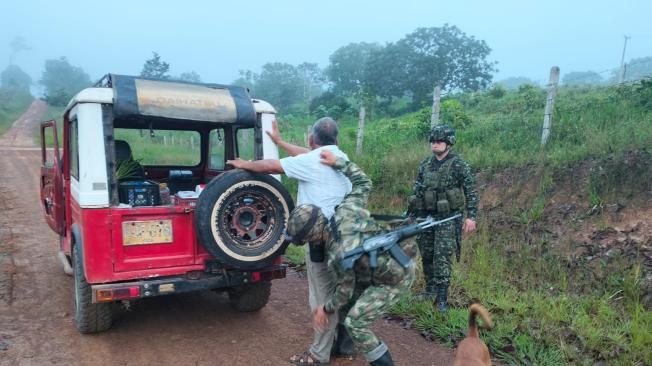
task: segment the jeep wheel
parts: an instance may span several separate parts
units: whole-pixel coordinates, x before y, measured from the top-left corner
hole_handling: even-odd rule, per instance
[[[253,312],[262,309],[267,303],[269,299],[271,291],[271,282],[266,281],[241,286],[229,290],[228,292],[230,303],[232,308],[240,312]]]
[[[256,174],[237,169],[222,174],[208,184],[198,199],[194,217],[196,230],[201,243],[210,253],[224,263],[243,269],[259,269],[272,264],[273,260],[284,252],[288,244],[285,240],[285,229],[289,214],[293,207],[292,199],[280,182],[268,175]]]
[[[110,328],[112,323],[111,303],[92,303],[91,287],[86,281],[82,265],[82,256],[76,245],[72,248],[74,288],[73,294],[74,314],[74,322],[80,333],[95,333],[104,331]]]

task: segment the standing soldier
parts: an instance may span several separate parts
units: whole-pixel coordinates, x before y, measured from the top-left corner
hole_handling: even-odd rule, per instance
[[[458,155],[449,151],[456,141],[454,128],[446,125],[439,125],[431,129],[429,138],[433,154],[420,163],[413,194],[409,199],[408,212],[411,216],[424,217],[429,215],[439,220],[459,213],[465,209],[467,218],[452,221],[435,227],[417,236],[417,242],[422,258],[424,275],[426,283],[425,297],[435,299],[439,311],[443,312],[447,311],[447,301],[451,272],[451,258],[454,247],[458,261],[460,254],[460,244],[462,232],[469,233],[475,230],[479,197],[475,187],[475,178],[468,163]]]
[[[321,151],[322,163],[332,166],[343,173],[352,182],[352,190],[336,208],[334,216],[329,220],[322,214],[320,209],[313,205],[301,205],[295,208],[289,218],[287,231],[295,242],[309,242],[312,256],[319,246],[326,256],[328,265],[335,277],[335,288],[325,302],[317,307],[314,313],[313,325],[317,330],[326,327],[329,321],[328,314],[332,314],[341,309],[346,309],[346,316],[343,323],[358,349],[362,351],[370,364],[377,366],[389,366],[394,365],[386,344],[380,341],[369,328],[372,322],[397,303],[401,295],[409,290],[415,275],[415,266],[411,258],[404,266],[387,252],[378,255],[375,269],[371,267],[372,263],[367,255],[359,257],[352,268],[346,269],[341,261],[343,253],[360,247],[366,237],[380,233],[384,229],[371,218],[370,212],[364,209],[371,186],[371,181],[355,164],[335,155],[329,151]],[[416,255],[416,248],[409,240],[400,243],[405,254],[410,258]]]

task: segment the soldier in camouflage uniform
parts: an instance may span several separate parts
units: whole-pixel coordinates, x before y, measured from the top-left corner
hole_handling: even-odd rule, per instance
[[[327,151],[322,151],[322,162],[342,172],[352,182],[352,190],[336,208],[335,214],[330,221],[323,216],[318,208],[312,205],[300,205],[293,211],[288,222],[288,234],[292,236],[293,241],[308,241],[311,245],[311,252],[319,244],[323,244],[329,267],[337,279],[334,292],[326,302],[315,311],[313,325],[318,328],[325,326],[328,320],[327,314],[342,308],[349,309],[344,324],[357,347],[371,364],[380,366],[393,365],[387,346],[376,338],[369,328],[372,322],[397,303],[401,295],[408,291],[415,277],[415,265],[412,260],[406,269],[386,252],[378,255],[376,268],[372,270],[369,265],[369,255],[364,255],[356,261],[353,269],[345,270],[341,263],[341,254],[360,246],[365,238],[381,233],[386,229],[374,221],[365,207],[371,187],[371,180],[353,163],[337,157]],[[412,240],[400,242],[403,251],[411,258],[415,256],[417,249]]]
[[[466,218],[445,223],[418,235],[417,241],[422,259],[426,288],[423,297],[435,299],[439,310],[443,312],[447,310],[448,289],[451,275],[451,258],[454,248],[459,261],[462,231],[469,233],[475,230],[479,197],[475,185],[475,177],[469,165],[458,155],[449,151],[456,141],[455,132],[451,126],[441,125],[431,129],[429,138],[433,154],[420,163],[413,193],[408,202],[408,213],[412,216],[421,217],[432,216],[436,219],[442,219],[466,210]]]

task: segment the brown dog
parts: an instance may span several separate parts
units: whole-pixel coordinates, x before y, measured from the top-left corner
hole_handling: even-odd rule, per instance
[[[483,329],[491,329],[492,322],[488,312],[482,305],[475,303],[469,307],[469,329],[467,337],[458,345],[455,358],[453,365],[458,366],[491,365],[491,361],[489,351],[486,345],[479,337],[478,328],[476,322],[476,316],[479,314],[484,323]]]

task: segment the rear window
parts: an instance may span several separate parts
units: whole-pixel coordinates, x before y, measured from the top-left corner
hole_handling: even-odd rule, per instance
[[[114,131],[114,136],[116,140],[125,140],[130,146],[134,160],[138,161],[143,165],[162,165],[185,166],[195,166],[199,164],[201,159],[200,146],[200,134],[195,131],[153,130],[142,130],[124,129],[116,128]]]
[[[255,132],[253,128],[248,128],[244,129],[238,129],[236,133],[236,138],[238,157],[244,160],[252,160],[255,158],[254,153],[254,145],[255,143],[254,138],[255,138],[254,134]]]

